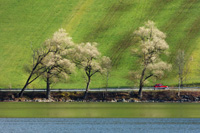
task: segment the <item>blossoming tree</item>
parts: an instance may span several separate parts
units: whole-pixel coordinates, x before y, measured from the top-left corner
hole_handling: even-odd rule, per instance
[[[89,43],[82,43],[76,46],[74,50],[75,50],[73,58],[77,65],[83,69],[87,77],[86,92],[85,90],[84,100],[85,98],[86,100],[89,89],[89,87],[91,80],[92,76],[96,74],[97,73],[106,74],[108,70],[109,70],[111,65],[111,61],[109,57],[103,56],[100,55],[102,54],[98,51],[97,47],[97,43],[93,43],[87,42]]]
[[[159,78],[160,78],[164,75],[164,71],[166,70],[170,70],[171,66],[171,65],[163,61],[162,60],[160,57],[162,54],[166,54],[167,56],[167,50],[170,48],[165,40],[166,39],[166,35],[158,29],[155,25],[153,21],[149,21],[145,23],[145,26],[141,27],[137,30],[134,33],[134,35],[139,37],[140,39],[139,46],[136,47],[132,49],[133,56],[136,56],[138,59],[138,64],[139,64],[137,68],[138,70],[136,72],[132,72],[132,76],[136,79],[139,79],[139,90],[138,94],[141,99],[142,97],[142,89],[144,85],[145,81],[152,77]]]
[[[71,62],[71,56],[68,55],[69,51],[74,47],[74,43],[72,41],[71,36],[70,38],[64,29],[59,29],[58,31],[54,33],[53,37],[50,39],[46,40],[42,47],[40,49],[36,50],[36,54],[34,54],[33,59],[34,57],[33,67],[30,68],[30,74],[25,85],[21,91],[19,95],[20,96],[22,96],[24,89],[31,83],[35,80],[40,77],[43,77],[46,83],[46,90],[47,88],[46,94],[46,98],[49,99],[50,95],[50,85],[54,82],[58,81],[64,78],[65,80],[75,69],[75,64]]]

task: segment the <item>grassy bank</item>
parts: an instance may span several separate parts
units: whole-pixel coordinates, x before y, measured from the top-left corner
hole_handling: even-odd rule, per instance
[[[4,102],[0,102],[0,118],[11,118],[15,117],[22,118],[26,117],[31,118],[68,118],[200,118],[200,114],[199,112],[200,108],[200,104],[192,103],[136,103],[20,103],[10,102],[12,103]]]

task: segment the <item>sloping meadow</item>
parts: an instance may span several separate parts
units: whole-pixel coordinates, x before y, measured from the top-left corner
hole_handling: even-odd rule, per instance
[[[21,88],[24,84],[28,75],[24,70],[24,64],[31,64],[32,48],[38,48],[44,41],[52,36],[55,31],[62,27],[66,30],[76,43],[87,42],[98,42],[98,47],[102,54],[111,58],[113,66],[109,79],[108,84],[109,87],[130,87],[134,86],[134,83],[128,79],[128,72],[136,67],[135,62],[136,58],[131,55],[130,51],[131,47],[137,43],[137,40],[134,38],[133,33],[138,27],[143,26],[146,21],[150,20],[154,21],[159,29],[167,35],[167,40],[166,40],[170,47],[170,55],[162,58],[173,65],[172,71],[166,75],[162,81],[155,81],[153,80],[147,84],[151,85],[157,82],[162,82],[163,84],[172,85],[178,84],[177,71],[174,64],[178,49],[184,49],[186,54],[187,63],[186,64],[190,71],[186,82],[189,84],[198,83],[198,70],[199,60],[200,45],[198,40],[200,39],[200,16],[200,1],[196,0],[153,0],[149,1],[143,0],[128,0],[124,1],[120,0],[67,0],[69,1],[63,0],[56,1],[52,0],[36,1],[28,0],[24,1],[14,0],[0,0],[0,54],[0,88]],[[67,83],[59,83],[53,86],[53,88],[85,88],[85,83],[84,72],[78,71],[77,73],[73,74]],[[92,80],[91,87],[93,88],[106,87],[106,76],[97,75]],[[28,87],[30,88],[45,88],[45,82],[38,80]]]

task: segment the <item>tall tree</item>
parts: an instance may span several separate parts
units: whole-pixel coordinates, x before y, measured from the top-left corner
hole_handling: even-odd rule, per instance
[[[75,49],[74,56],[74,60],[78,66],[80,66],[84,70],[87,77],[86,92],[85,90],[84,100],[85,98],[86,100],[89,89],[89,87],[91,80],[92,76],[96,74],[96,73],[100,73],[103,74],[107,73],[108,69],[110,69],[111,61],[109,57],[104,56],[102,57],[100,52],[98,51],[97,47],[97,43],[93,43],[87,42],[89,43],[82,43],[76,46]]]
[[[155,25],[153,21],[149,21],[145,23],[145,26],[141,27],[137,30],[134,33],[134,35],[139,37],[140,39],[139,46],[133,48],[132,52],[134,56],[137,56],[138,60],[138,64],[137,71],[133,73],[135,75],[133,75],[135,79],[139,79],[139,90],[138,94],[141,99],[142,97],[142,89],[144,85],[145,81],[152,77],[159,78],[160,78],[164,75],[164,71],[166,70],[170,70],[171,66],[172,65],[168,64],[161,59],[160,57],[162,54],[166,54],[167,56],[167,51],[169,47],[166,41],[165,42],[166,36],[166,35],[158,29]]]
[[[52,52],[42,60],[41,66],[43,66],[43,70],[41,70],[46,72],[41,75],[46,83],[46,98],[49,99],[50,97],[50,86],[51,84],[61,80],[63,79],[67,79],[70,74],[74,72],[75,68],[75,64],[71,62],[71,57],[69,53],[71,52],[74,47],[74,44],[71,37],[70,38],[64,29],[60,29],[56,32],[55,32],[52,38],[47,40],[44,44],[46,48],[46,49],[50,49],[55,52]]]
[[[68,55],[71,50],[73,49],[74,45],[71,38],[68,35],[64,29],[59,29],[58,31],[54,33],[53,37],[50,39],[46,40],[42,47],[38,51],[37,49],[37,54],[34,54],[34,59],[35,57],[36,61],[33,66],[35,66],[29,70],[31,70],[31,71],[30,75],[26,83],[24,88],[22,90],[19,95],[23,95],[22,94],[27,85],[31,83],[36,79],[41,76],[45,79],[46,83],[46,87],[47,91],[46,96],[47,100],[50,96],[50,86],[52,83],[57,81],[63,78],[67,78],[69,74],[73,72],[75,68],[75,64],[70,61],[72,57]],[[33,80],[29,79],[33,78]]]

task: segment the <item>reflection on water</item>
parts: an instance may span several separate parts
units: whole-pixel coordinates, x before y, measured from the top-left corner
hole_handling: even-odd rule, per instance
[[[30,133],[41,133],[39,132],[46,133],[54,133],[58,132],[77,133],[83,132],[90,133],[99,133],[110,132],[108,133],[125,132],[127,133],[132,132],[153,132],[151,133],[159,132],[157,133],[164,132],[192,132],[196,133],[200,131],[200,119],[178,118],[129,118],[74,118],[0,118],[0,132],[3,133]]]

